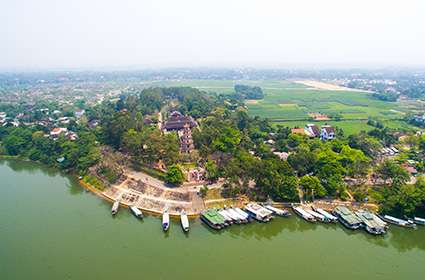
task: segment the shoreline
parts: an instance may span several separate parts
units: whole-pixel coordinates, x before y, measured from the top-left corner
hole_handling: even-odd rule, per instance
[[[100,198],[112,204],[115,200],[110,196],[107,195],[102,191],[96,188],[92,185],[80,179],[78,175],[74,172],[66,172],[55,167],[47,165],[37,161],[33,161],[27,158],[23,158],[18,156],[14,156],[0,155],[0,160],[11,160],[24,162],[38,164],[44,167],[49,168],[69,177],[77,183],[86,190]],[[319,205],[325,209],[330,209],[338,205],[343,205],[347,206],[351,208],[366,208],[375,211],[380,207],[376,204],[372,203],[362,203],[353,201],[349,201],[329,200],[324,199],[322,200],[316,200],[315,202],[305,203],[307,205]],[[302,203],[298,202],[273,202],[272,205],[278,208],[291,208],[291,204],[299,205]],[[156,216],[161,216],[163,212],[150,208],[137,206],[140,210],[151,215]],[[187,213],[187,216],[191,219],[195,219],[200,217],[201,212],[197,213]],[[179,218],[181,214],[169,212],[169,216],[173,218]],[[131,204],[124,202],[120,202],[120,206],[123,206],[125,208],[129,208]],[[243,203],[262,203],[255,201],[246,201]],[[205,201],[207,205],[209,200]],[[206,206],[205,209],[209,209]]]
[[[115,200],[111,197],[107,195],[106,195],[101,191],[97,189],[93,186],[92,185],[77,178],[79,183],[81,186],[95,195],[103,199],[108,202],[113,203]],[[161,216],[163,212],[152,209],[143,207],[136,207],[139,209],[144,213],[147,213],[156,216]],[[194,213],[188,213],[187,216],[192,219],[194,219],[200,217],[200,213],[196,214]],[[124,202],[120,202],[120,206],[122,206],[125,208],[129,208],[130,204]],[[171,213],[169,213],[170,217],[175,218],[179,218],[180,216],[179,214]]]

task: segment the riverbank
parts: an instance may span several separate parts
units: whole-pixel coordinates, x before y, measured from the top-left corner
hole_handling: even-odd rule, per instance
[[[145,173],[127,170],[125,175],[126,179],[119,184],[109,187],[103,191],[79,178],[77,174],[70,172],[66,172],[57,168],[17,156],[12,156],[0,155],[0,160],[9,160],[27,162],[41,165],[74,178],[83,188],[111,204],[118,199],[120,199],[121,205],[126,208],[133,205],[146,213],[156,216],[162,215],[163,209],[168,208],[171,217],[176,218],[180,217],[181,210],[185,210],[188,216],[193,219],[198,218],[203,210],[210,208],[221,208],[226,205],[243,208],[247,203],[254,202],[247,199],[247,197],[239,198],[212,198],[204,199],[200,197],[199,190],[202,185],[197,185],[185,186],[177,188],[169,188],[161,181]],[[366,208],[373,211],[377,211],[378,207],[376,204],[334,200],[328,200],[322,199],[308,205],[330,210],[339,205],[343,205],[353,209]],[[280,208],[290,208],[293,202],[274,202],[273,205]],[[219,189],[220,185],[212,185],[210,189]]]

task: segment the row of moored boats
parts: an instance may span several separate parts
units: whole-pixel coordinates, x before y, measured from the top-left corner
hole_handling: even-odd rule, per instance
[[[392,224],[404,227],[416,227],[416,224],[425,225],[425,219],[417,217],[405,220],[387,215],[380,216],[366,209],[361,209],[353,211],[344,206],[336,206],[331,213],[328,212],[322,209],[313,207],[309,208],[301,206],[292,206],[294,212],[307,221],[314,222],[318,221],[328,223],[330,223],[338,221],[346,227],[353,230],[364,228],[369,234],[378,235],[385,234],[388,228],[388,224]]]
[[[421,225],[425,225],[425,219],[417,217],[410,219],[402,219],[387,215],[378,215],[366,209],[361,209],[353,211],[344,206],[337,206],[330,212],[320,208],[313,207],[309,207],[302,205],[293,205],[292,208],[295,213],[305,220],[311,222],[335,223],[338,221],[346,227],[353,230],[364,228],[368,233],[376,235],[385,234],[388,228],[388,224],[391,224],[403,227],[414,228],[417,224]],[[253,203],[249,203],[244,208],[232,207],[225,207],[221,209],[206,209],[201,214],[201,220],[210,227],[214,229],[219,230],[234,224],[244,224],[256,220],[260,222],[268,222],[275,216],[287,217],[291,215],[288,210],[277,208],[267,204],[263,205]],[[180,221],[183,231],[188,232],[190,227],[188,216],[183,209],[180,214]],[[162,227],[164,231],[168,231],[170,224],[170,218],[167,207],[162,214]],[[138,218],[143,218],[144,216],[141,210],[133,205],[128,208]],[[118,199],[113,204],[111,211],[113,215],[117,214],[120,204]]]
[[[270,205],[261,205],[253,203],[248,203],[243,209],[236,207],[225,207],[222,209],[210,209],[204,210],[201,214],[201,220],[206,224],[212,228],[218,230],[222,229],[233,224],[239,224],[248,223],[254,220],[261,222],[268,222],[276,215],[285,217],[290,215],[289,211],[283,209],[279,209],[274,207]]]
[[[188,232],[190,227],[188,216],[184,210],[182,210],[180,214],[180,221],[182,228],[184,232]],[[162,214],[162,229],[167,232],[170,226],[170,214],[169,216],[168,208],[165,208]],[[144,215],[140,209],[134,206],[130,206],[129,208],[132,213],[138,218],[143,219]],[[118,212],[120,204],[119,200],[116,200],[113,204],[111,211],[112,215],[116,215]]]

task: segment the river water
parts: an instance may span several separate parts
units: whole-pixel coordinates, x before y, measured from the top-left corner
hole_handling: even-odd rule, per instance
[[[70,178],[54,170],[32,163],[7,160],[0,163],[0,279],[101,279],[278,279],[423,279],[425,272],[425,226],[414,230],[392,227],[386,237],[373,237],[361,231],[351,232],[338,225],[310,224],[294,216],[287,218],[277,218],[267,224],[235,225],[221,232],[211,231],[198,221],[192,221],[189,234],[183,234],[178,222],[172,223],[169,233],[162,232],[159,218],[150,216],[141,221],[132,216],[127,209],[122,208],[116,217],[111,217],[110,210],[111,205],[85,190]]]

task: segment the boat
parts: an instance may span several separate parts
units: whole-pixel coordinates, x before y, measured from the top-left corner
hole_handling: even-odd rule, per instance
[[[273,212],[257,204],[253,203],[250,203],[245,206],[245,209],[252,217],[258,221],[263,222],[267,222],[271,220]]]
[[[141,210],[134,206],[131,206],[130,209],[133,214],[138,218],[143,218],[143,214]]]
[[[302,209],[311,215],[318,221],[327,223],[328,221],[328,219],[323,215],[319,213],[314,211],[311,209]]]
[[[246,222],[243,216],[242,216],[232,208],[230,208],[226,209],[227,212],[232,215],[232,218],[236,220],[236,222],[240,224],[240,223],[244,223]]]
[[[362,221],[351,211],[346,207],[344,206],[338,206],[334,208],[333,213],[344,226],[350,229],[355,230],[361,227],[362,223]]]
[[[416,225],[413,221],[409,221],[397,218],[392,216],[386,215],[385,215],[381,218],[385,221],[391,224],[397,225],[397,226],[413,228],[417,226]]]
[[[249,222],[253,220],[250,219],[250,215],[246,212],[241,209],[236,207],[237,208],[232,208],[243,218],[243,222]]]
[[[320,208],[312,207],[313,210],[318,213],[324,216],[327,220],[327,222],[335,222],[339,219],[337,217],[324,210]]]
[[[230,218],[232,219],[232,223],[240,223],[240,221],[239,216],[235,216],[233,212],[229,211],[229,209],[223,208],[221,211]]]
[[[315,222],[316,220],[314,216],[307,212],[302,208],[300,207],[292,206],[292,208],[296,214],[307,221],[311,222]]]
[[[163,211],[162,220],[162,225],[163,231],[168,231],[170,225],[170,221],[169,216],[168,209],[166,209]]]
[[[118,201],[117,199],[113,204],[111,210],[112,215],[116,215],[119,209],[120,203],[119,199]]]
[[[417,224],[421,225],[425,225],[425,220],[424,218],[414,217],[413,221]]]
[[[234,223],[234,221],[232,217],[228,214],[226,210],[222,209],[220,210],[218,210],[218,212],[225,220],[228,225],[230,225]]]
[[[269,210],[273,212],[276,215],[283,217],[287,217],[291,215],[288,210],[284,209],[282,209],[276,208],[270,205],[265,205],[264,207]]]
[[[213,209],[208,209],[202,212],[201,213],[201,220],[213,229],[218,230],[219,230],[225,227],[225,219],[219,214],[217,210]]]
[[[357,217],[359,217],[362,222],[365,229],[368,233],[375,235],[381,235],[385,233],[386,233],[386,229],[385,225],[380,222],[376,219],[375,220],[374,214],[373,214],[367,210],[363,209],[361,209],[355,212],[355,213]]]
[[[184,231],[187,232],[189,231],[189,222],[186,212],[183,210],[180,215],[181,225]]]

